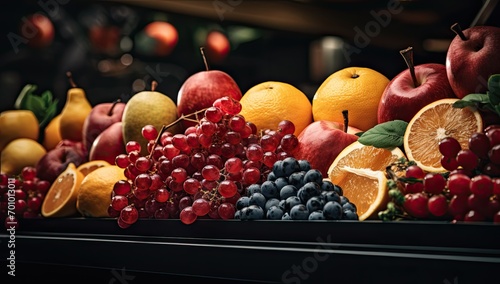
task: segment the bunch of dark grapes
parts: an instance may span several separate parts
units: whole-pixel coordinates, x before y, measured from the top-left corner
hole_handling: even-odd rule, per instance
[[[401,180],[405,181],[404,194],[395,189],[390,193],[397,204],[401,205],[399,213],[406,212],[409,216],[419,219],[434,219],[471,222],[478,221],[500,223],[500,127],[492,126],[485,129],[485,131],[472,134],[465,150],[455,138],[449,137],[442,139],[439,144],[439,150],[442,155],[441,164],[448,171],[444,173],[426,173],[420,167],[413,165],[407,167],[405,177]],[[389,213],[395,204],[391,204],[391,208],[381,215],[383,220],[392,217]]]
[[[248,186],[265,181],[275,162],[291,156],[290,152],[298,146],[298,140],[294,134],[295,126],[291,121],[285,120],[279,123],[276,130],[267,129],[258,133],[254,124],[248,121],[240,114],[242,104],[229,97],[223,97],[216,100],[211,107],[191,115],[204,114],[196,125],[189,127],[181,134],[173,134],[165,130],[170,126],[165,126],[159,131],[150,125],[142,127],[142,136],[148,140],[148,156],[140,156],[141,147],[139,143],[131,141],[126,144],[126,153],[116,156],[116,165],[124,169],[127,180],[118,180],[114,186],[112,200],[108,211],[110,216],[117,217],[118,225],[123,228],[128,227],[140,218],[153,218],[157,219],[178,218],[185,224],[191,224],[198,218],[227,219],[234,218],[236,202]]]
[[[243,220],[271,219],[276,220],[359,220],[355,204],[351,203],[344,195],[341,187],[324,178],[319,170],[312,168],[307,160],[298,160],[292,157],[288,157],[274,163],[272,170],[267,176],[267,180],[260,184],[253,184],[247,187],[246,194],[237,200],[235,218]]]
[[[32,218],[41,217],[41,206],[46,194],[50,187],[50,183],[48,181],[39,179],[35,168],[29,166],[23,168],[21,174],[14,176],[9,176],[5,174],[0,174],[0,216],[4,219],[12,220],[10,216],[15,215],[16,220],[22,218]]]

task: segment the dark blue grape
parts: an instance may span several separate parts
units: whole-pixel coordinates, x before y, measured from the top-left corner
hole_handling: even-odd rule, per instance
[[[288,183],[292,185],[293,185],[299,189],[305,184],[304,181],[305,172],[301,171],[299,172],[295,172],[291,174],[288,178]]]
[[[260,184],[252,184],[247,187],[247,196],[251,196],[252,194],[257,193],[255,192],[261,193],[261,188]]]
[[[287,212],[285,212],[282,217],[281,219],[284,220],[292,220],[292,219],[289,213]]]
[[[276,198],[270,198],[272,199],[268,199],[266,202],[264,209],[266,212],[270,207],[275,206],[279,206],[280,200]]]
[[[264,219],[264,211],[262,208],[262,207],[255,205],[249,205],[251,206],[246,207],[241,210],[240,217],[241,220],[255,220]]]
[[[289,196],[285,201],[285,211],[289,212],[292,207],[298,204],[303,204],[298,196]]]
[[[350,211],[351,210],[347,210],[343,212],[342,217],[343,220],[359,220],[359,217],[356,212]]]
[[[322,185],[323,179],[322,173],[319,170],[315,169],[311,169],[307,171],[306,172],[304,176],[304,181],[305,183],[310,182],[314,182],[318,184],[318,185]]]
[[[235,205],[237,210],[241,210],[241,209],[250,205],[249,203],[250,199],[248,196],[242,196],[237,200]]]
[[[285,213],[283,209],[278,206],[272,206],[267,210],[266,217],[267,219],[276,220],[281,220],[284,214]]]
[[[275,162],[272,169],[272,172],[276,178],[282,177],[286,177],[287,176],[284,171],[283,164],[283,160],[279,160]]]
[[[339,194],[335,191],[324,191],[321,193],[326,202],[333,201],[340,203],[341,201]]]
[[[348,202],[342,205],[342,207],[343,211],[347,211],[348,210],[353,212],[357,212],[357,208],[356,208],[355,204],[351,203],[352,202]]]
[[[307,204],[306,203],[311,197],[315,196],[319,196],[321,193],[320,186],[315,182],[309,182],[304,185],[304,186],[300,188],[297,194],[297,195],[301,200],[303,204]]]
[[[280,191],[280,199],[285,200],[289,197],[292,196],[297,196],[298,189],[294,186],[292,185],[285,185]]]
[[[280,177],[278,178],[273,182],[277,185],[278,190],[280,190],[286,185],[288,185],[288,179],[284,177]]]
[[[330,220],[340,220],[342,217],[343,213],[341,205],[337,202],[333,201],[330,201],[325,204],[323,208],[323,212],[325,219]]]
[[[250,196],[249,205],[256,205],[262,207],[260,208],[265,208],[265,205],[267,201],[265,197],[262,193],[256,192]]]
[[[279,191],[276,185],[273,181],[265,181],[260,185],[261,192],[266,198],[267,199],[274,198],[278,198],[279,196]]]
[[[307,209],[311,212],[317,211],[323,209],[324,203],[322,198],[318,196],[314,196],[309,199],[306,204]]]
[[[312,211],[309,215],[308,221],[309,220],[325,220],[325,218],[322,211],[320,210],[315,210],[317,211]]]
[[[296,159],[292,157],[288,157],[282,160],[282,165],[285,176],[290,176],[292,173],[300,171],[300,167],[298,162],[297,159]]]
[[[293,220],[307,220],[309,216],[309,212],[304,204],[297,204],[290,209],[290,215]]]
[[[300,171],[307,171],[311,169],[311,165],[310,165],[309,161],[305,160],[298,160],[299,166]]]

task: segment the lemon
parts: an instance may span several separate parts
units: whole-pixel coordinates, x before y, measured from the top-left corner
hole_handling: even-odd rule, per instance
[[[108,210],[111,203],[113,188],[115,183],[120,180],[125,180],[124,170],[115,165],[106,166],[100,167],[87,174],[84,178],[80,186],[77,197],[76,206],[79,213],[86,217],[109,217]]]
[[[28,138],[33,140],[37,140],[39,136],[39,123],[35,115],[32,111],[28,110],[8,110],[0,113],[0,152],[10,142],[15,139],[20,138]]]
[[[10,175],[15,175],[20,174],[23,168],[27,166],[35,167],[38,162],[46,153],[45,148],[35,140],[27,138],[19,138],[14,140],[7,144],[1,153],[1,172]]]

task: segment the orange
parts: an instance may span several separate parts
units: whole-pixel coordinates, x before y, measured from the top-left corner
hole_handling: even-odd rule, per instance
[[[75,164],[69,163],[67,167],[55,180],[48,191],[44,199],[41,209],[42,216],[47,217],[68,217],[77,214],[76,204],[77,194],[81,183],[84,177],[82,173],[77,170]]]
[[[59,128],[61,115],[60,114],[52,118],[52,119],[47,125],[45,128],[44,133],[44,139],[42,144],[46,149],[48,151],[54,149],[57,145],[62,139]]]
[[[272,81],[266,81],[258,84],[249,89],[242,97],[240,101],[242,108],[240,113],[246,120],[255,124],[257,128],[258,132],[268,129],[277,130],[279,123],[283,120],[288,120],[294,123],[295,127],[294,135],[297,135],[308,125],[312,122],[311,103],[309,99],[301,90],[290,84],[282,82]]]
[[[377,124],[377,118],[378,106],[384,91],[390,80],[385,76],[377,71],[369,68],[357,67],[348,67],[332,73],[320,86],[317,90],[312,100],[312,111],[314,120],[328,120],[337,122],[343,124],[344,120],[342,113],[343,110],[348,110],[349,125],[364,131],[368,130]]]
[[[355,204],[360,221],[367,219],[373,219],[378,216],[378,212],[384,209],[390,199],[388,195],[386,174],[385,173],[386,167],[400,159],[405,157],[403,151],[397,147],[391,149],[379,148],[362,144],[357,140],[344,149],[333,162],[328,171],[328,176],[332,183],[338,185],[343,189],[343,193],[351,202]]]
[[[108,211],[109,205],[110,207],[112,197],[114,184],[120,180],[126,180],[123,169],[122,169],[115,165],[109,165],[96,169],[88,174],[81,183],[78,193],[76,206],[81,215],[85,217],[109,217]]]
[[[409,160],[412,160],[425,171],[430,172],[446,172],[441,163],[441,154],[439,151],[439,142],[446,137],[452,137],[458,140],[463,149],[468,149],[468,141],[472,134],[476,132],[481,132],[483,128],[483,122],[480,114],[478,110],[470,107],[462,108],[456,108],[452,106],[454,102],[458,101],[458,98],[443,99],[430,103],[417,112],[415,116],[411,119],[406,129],[404,137],[404,146],[405,152]]]
[[[91,161],[84,163],[77,167],[77,170],[81,172],[84,176],[86,176],[93,171],[99,168],[110,165],[107,161],[103,160],[94,160],[92,161]]]

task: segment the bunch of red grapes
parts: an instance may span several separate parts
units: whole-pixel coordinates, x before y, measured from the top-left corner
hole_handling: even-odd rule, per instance
[[[17,220],[21,218],[32,218],[41,217],[41,206],[46,194],[50,187],[50,183],[48,181],[37,178],[36,168],[28,166],[23,168],[20,175],[13,176],[9,176],[5,174],[0,174],[0,216],[7,221],[12,221],[14,217]]]
[[[140,155],[141,147],[138,142],[131,141],[126,144],[126,153],[116,156],[116,165],[124,169],[127,180],[118,180],[114,186],[112,200],[108,211],[111,217],[117,217],[118,225],[122,228],[128,227],[141,218],[153,218],[157,219],[178,218],[185,224],[191,224],[198,218],[225,219],[233,219],[236,211],[235,204],[249,185],[265,181],[275,162],[291,156],[290,152],[298,146],[298,138],[294,135],[295,127],[291,121],[285,120],[279,123],[276,130],[267,129],[258,133],[254,124],[248,121],[240,114],[241,108],[240,102],[229,97],[223,97],[216,100],[213,105],[205,110],[197,125],[189,127],[181,134],[173,134],[163,129],[159,132],[151,125],[143,126],[141,135],[149,141],[147,157]]]
[[[415,181],[406,184],[403,208],[410,216],[421,219],[428,218],[435,218],[456,221],[478,221],[500,223],[500,126],[489,126],[485,131],[472,134],[468,142],[468,148],[464,149],[457,140],[451,137],[444,138],[439,144],[439,150],[442,155],[441,164],[448,172],[443,174],[437,173],[426,173],[416,165],[409,166],[406,170],[406,177]]]

